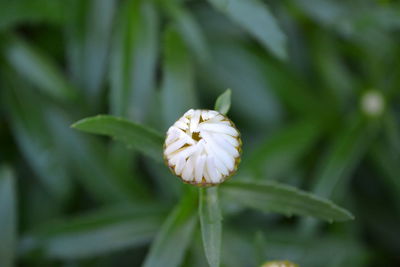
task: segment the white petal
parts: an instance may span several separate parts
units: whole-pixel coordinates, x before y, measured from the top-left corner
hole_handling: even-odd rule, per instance
[[[167,146],[164,153],[166,155],[168,155],[176,151],[180,148],[186,143],[185,140],[181,139],[178,139],[177,141]]]
[[[230,155],[226,152],[214,144],[212,142],[206,143],[205,148],[210,155],[218,155],[218,157],[224,164],[228,169],[229,171],[233,171],[235,162],[235,159]]]
[[[237,149],[225,139],[220,135],[218,134],[211,134],[212,138],[215,140],[216,144],[220,146],[222,149],[226,151],[234,157],[236,157],[235,158],[239,156],[239,153]]]
[[[185,148],[184,148],[180,151],[177,152],[177,153],[170,157],[169,162],[170,160],[171,164],[175,164],[178,162],[179,158],[182,158],[186,160],[186,158],[187,158],[197,151],[197,147],[195,146],[189,146]]]
[[[218,172],[217,171],[214,160],[214,156],[210,155],[207,158],[207,164],[206,164],[208,172],[209,175],[212,183],[218,183],[220,180],[220,176]]]
[[[237,139],[229,135],[228,135],[222,134],[224,135],[219,135],[231,144],[236,147],[240,146],[239,145],[239,143]]]
[[[186,181],[192,181],[194,177],[193,173],[194,169],[194,163],[193,157],[190,157],[188,161],[187,161],[182,173],[182,178]]]
[[[194,132],[196,131],[197,133],[198,129],[197,128],[199,123],[201,111],[200,110],[196,110],[193,115],[190,121],[190,132]]]
[[[183,116],[186,117],[193,114],[194,110],[192,109],[188,110]]]
[[[181,157],[182,158],[179,158],[175,166],[175,172],[177,175],[181,175],[182,173],[183,167],[184,167],[186,162],[185,158]]]
[[[204,155],[200,155],[197,159],[195,166],[195,180],[197,183],[201,183],[204,175],[204,171],[206,160],[206,156]]]
[[[203,174],[205,179],[207,183],[212,183],[212,181],[208,173],[207,165],[207,161],[206,160],[204,168],[204,172]]]
[[[181,129],[185,130],[189,128],[189,126],[185,123],[181,121],[177,120],[179,121],[174,122],[176,123],[173,125]]]
[[[216,124],[212,123],[206,124],[208,123],[204,122],[199,125],[199,129],[213,132],[218,133],[227,134],[233,136],[238,136],[238,132],[232,127],[224,124]]]
[[[229,173],[229,171],[222,161],[217,157],[214,157],[215,165],[218,171],[225,176],[227,176]]]
[[[170,127],[170,128],[167,133],[167,137],[165,143],[167,145],[171,144],[172,142],[176,141],[177,138],[178,140],[179,134],[179,133],[176,127]]]

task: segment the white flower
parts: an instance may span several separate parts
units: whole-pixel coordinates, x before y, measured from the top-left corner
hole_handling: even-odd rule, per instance
[[[194,110],[192,109],[188,111],[168,129],[164,147],[164,157],[167,164],[176,175],[182,178],[184,182],[202,186],[215,185],[221,183],[231,176],[235,172],[240,159],[241,143],[240,134],[231,121],[225,116],[214,110]]]
[[[365,114],[372,117],[376,117],[381,115],[384,111],[385,107],[385,101],[381,92],[374,90],[370,90],[366,92],[362,95],[361,102],[361,108]]]

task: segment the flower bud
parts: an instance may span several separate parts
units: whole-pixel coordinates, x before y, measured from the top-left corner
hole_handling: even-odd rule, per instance
[[[261,267],[298,267],[298,265],[293,263],[289,261],[272,261],[264,263]]]
[[[218,185],[234,174],[240,161],[241,145],[240,134],[233,123],[227,117],[216,111],[212,110],[196,110],[190,109],[168,129],[164,146],[164,158],[171,171],[186,183],[202,186]]]

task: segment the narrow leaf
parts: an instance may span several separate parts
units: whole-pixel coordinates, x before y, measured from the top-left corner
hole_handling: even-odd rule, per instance
[[[68,173],[67,169],[63,168],[63,162],[62,153],[58,153],[57,147],[59,136],[53,136],[46,121],[46,117],[49,113],[49,106],[47,102],[21,79],[14,79],[14,72],[7,73],[3,72],[2,80],[4,85],[2,95],[4,98],[10,120],[10,124],[15,140],[22,155],[29,165],[43,187],[57,200],[66,200],[71,192],[72,186],[71,177]]]
[[[204,248],[206,257],[210,266],[213,267],[218,267],[220,264],[221,244],[222,226],[222,217],[219,205],[218,196],[218,187],[213,187],[209,188],[199,189],[200,196],[199,209],[199,213],[201,228],[203,243]]]
[[[157,57],[159,40],[158,39],[158,18],[156,9],[151,1],[127,1],[121,6],[113,46],[111,53],[111,67],[110,71],[111,79],[110,104],[112,115],[127,117],[139,121],[143,121],[148,113],[150,105],[149,104],[154,93]]]
[[[54,98],[64,100],[70,99],[76,95],[76,90],[72,87],[52,60],[43,53],[30,46],[29,44],[21,40],[14,38],[6,48],[5,53],[7,59],[10,64],[16,71],[18,73],[28,80],[40,90]]]
[[[189,11],[183,8],[179,1],[161,1],[162,4],[165,8],[166,12],[170,17],[182,37],[188,46],[193,52],[200,61],[205,62],[210,60],[210,56],[207,43],[206,42],[205,37],[199,24]]]
[[[9,267],[14,266],[17,235],[17,228],[16,230],[17,222],[16,214],[17,210],[16,197],[15,181],[11,170],[8,167],[2,166],[0,168],[0,223],[1,227],[0,236],[0,266]]]
[[[156,267],[160,266],[167,267],[174,267],[179,266],[188,247],[195,229],[196,221],[196,208],[193,196],[189,196],[185,197],[169,216],[161,228],[155,240],[152,245],[144,263],[143,267]]]
[[[226,91],[217,98],[215,105],[215,110],[216,110],[225,115],[227,114],[230,108],[231,104],[231,93],[232,95],[231,89],[227,89]]]
[[[161,224],[164,211],[153,205],[143,204],[139,206],[127,205],[119,206],[96,211],[86,214],[77,216],[73,218],[60,220],[49,224],[44,225],[39,229],[25,237],[22,242],[25,252],[29,252],[33,250],[40,249],[44,252],[47,257],[59,259],[76,259],[96,256],[122,249],[141,245],[150,241],[156,233]]]
[[[97,116],[83,119],[73,124],[72,127],[86,132],[97,134],[110,136],[117,140],[124,142],[125,144],[138,150],[158,161],[162,161],[162,155],[163,137],[158,133],[153,130],[139,124],[137,124],[125,119],[107,115],[99,115]]]
[[[180,116],[189,109],[195,107],[194,74],[190,54],[183,40],[178,32],[172,27],[168,27],[165,33],[165,47],[163,63],[163,73],[161,93],[164,119],[166,126],[170,126]]]
[[[66,24],[66,30],[67,36],[66,40],[67,46],[67,54],[69,62],[69,68],[75,83],[83,89],[89,103],[95,106],[99,103],[98,98],[102,92],[102,86],[104,81],[107,64],[114,15],[118,0],[102,0],[90,1],[70,0],[68,6],[69,18]]]
[[[295,214],[298,215],[311,216],[329,221],[343,221],[353,219],[353,216],[347,211],[328,200],[295,188],[290,186],[274,183],[229,182],[220,188],[225,195],[233,201],[238,202],[246,206],[268,212],[275,212],[282,213],[288,216]]]
[[[217,9],[228,16],[261,42],[264,47],[272,52],[276,56],[281,59],[285,59],[287,57],[286,44],[286,37],[280,28],[276,20],[268,8],[262,1],[254,0],[209,0],[210,3]]]
[[[252,173],[256,179],[266,178],[271,179],[278,179],[289,170],[292,170],[296,164],[310,149],[318,140],[318,136],[322,133],[322,126],[321,122],[314,118],[308,118],[292,124],[271,134],[256,148],[254,152],[250,154],[248,158],[243,161],[242,170],[245,169]]]

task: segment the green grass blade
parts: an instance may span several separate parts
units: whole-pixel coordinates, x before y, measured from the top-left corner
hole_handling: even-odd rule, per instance
[[[8,167],[4,166],[0,166],[0,224],[1,228],[0,235],[0,266],[7,267],[13,267],[16,255],[15,253],[17,237],[17,203],[16,196],[15,179],[12,172]]]
[[[123,249],[130,248],[148,243],[155,235],[161,224],[164,214],[164,210],[148,204],[142,204],[140,205],[124,205],[106,208],[71,218],[63,219],[43,225],[38,229],[24,237],[22,244],[25,253],[35,251],[41,249],[48,258],[57,259],[78,259],[97,256]]]
[[[111,59],[110,78],[111,82],[110,95],[110,104],[112,115],[127,117],[139,121],[143,121],[149,113],[151,99],[154,95],[157,58],[159,41],[158,39],[159,23],[156,9],[151,1],[126,1],[121,7],[117,23],[113,46],[111,53]]]
[[[256,179],[272,179],[277,180],[289,171],[293,169],[295,166],[312,147],[318,140],[319,135],[322,133],[322,123],[314,118],[309,118],[294,123],[269,135],[266,140],[260,143],[256,149],[245,159],[243,161],[241,169],[253,174]]]
[[[287,55],[286,46],[286,37],[280,28],[277,21],[266,5],[262,1],[254,0],[249,0],[245,1],[241,0],[208,0],[215,8],[224,13],[243,28],[260,41],[262,45],[280,59],[286,59]]]
[[[83,119],[73,124],[72,127],[86,132],[103,135],[106,135],[123,142],[130,147],[134,148],[142,152],[157,161],[162,161],[162,157],[163,137],[158,133],[153,130],[139,124],[137,124],[125,119],[108,115],[99,115],[97,116]]]
[[[210,60],[210,54],[206,40],[204,35],[200,26],[193,15],[189,11],[182,7],[180,2],[175,1],[162,1],[162,5],[165,9],[166,13],[170,16],[182,38],[193,53],[202,63],[206,62]]]
[[[213,187],[209,188],[201,188],[199,191],[200,195],[199,204],[199,215],[201,227],[202,237],[205,254],[209,264],[212,267],[218,267],[220,264],[221,244],[222,230],[222,218],[221,211],[219,206],[218,193],[218,187]]]
[[[347,211],[328,200],[295,188],[290,186],[274,183],[231,182],[228,182],[221,187],[223,194],[230,198],[230,200],[240,203],[246,206],[268,212],[273,212],[282,213],[288,216],[297,215],[311,216],[332,222],[333,221],[344,221],[353,219],[353,216]]]
[[[8,61],[18,74],[19,74],[25,78],[41,91],[59,100],[69,100],[75,96],[76,96],[77,92],[63,75],[54,62],[45,54],[39,51],[25,42],[16,38],[14,38],[5,49],[5,54]]]
[[[218,97],[215,103],[215,110],[216,110],[225,115],[228,113],[231,105],[231,97],[232,93],[231,89],[227,89],[225,92]]]
[[[193,68],[190,55],[186,45],[178,32],[172,27],[168,27],[165,33],[165,47],[163,63],[163,75],[161,92],[163,112],[165,125],[169,126],[175,122],[179,117],[189,109],[195,107],[196,101],[194,87],[194,77]]]
[[[67,35],[66,36],[67,53],[70,73],[74,81],[82,90],[88,103],[92,104],[88,107],[94,109],[98,107],[99,99],[102,93],[105,77],[105,71],[107,69],[111,35],[118,0],[104,0],[90,1],[70,0],[67,9],[69,18],[65,26]]]
[[[191,194],[184,198],[183,198],[176,208],[172,212],[164,223],[152,245],[144,263],[143,267],[156,267],[160,266],[167,267],[174,267],[179,266],[190,243],[194,232],[197,218],[196,213],[196,202]]]

